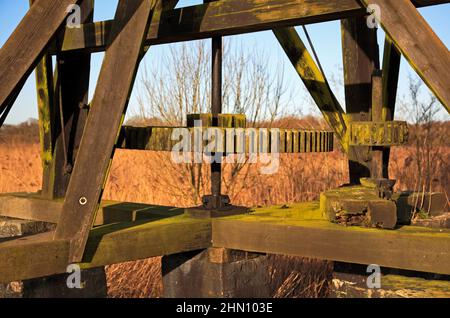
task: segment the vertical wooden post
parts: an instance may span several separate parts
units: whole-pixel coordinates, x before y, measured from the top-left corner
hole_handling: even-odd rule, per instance
[[[36,67],[35,72],[38,109],[39,127],[39,136],[41,148],[41,158],[43,170],[42,189],[41,193],[43,197],[49,198],[51,196],[53,185],[53,180],[51,177],[51,168],[53,156],[54,144],[54,128],[55,110],[54,95],[53,68],[52,57],[46,53]],[[29,0],[30,5],[31,7],[36,0]]]
[[[383,96],[382,91],[383,87],[382,82],[382,75],[380,70],[376,70],[372,76],[372,121],[377,122],[382,121],[382,108]],[[375,179],[379,179],[383,178],[383,171],[386,171],[388,169],[383,169],[384,165],[383,158],[383,147],[372,147],[371,175],[371,177]]]
[[[90,53],[83,53],[62,53],[57,55],[57,84],[55,89],[55,93],[58,107],[58,115],[55,123],[57,138],[55,144],[52,180],[47,181],[53,184],[51,197],[63,197],[65,196],[83,131],[85,125],[88,112],[87,104],[88,100],[90,73],[90,66],[91,58]],[[82,23],[93,21],[94,0],[84,0],[80,3],[81,11],[81,19]]]
[[[347,118],[349,122],[354,121],[370,121],[371,114],[372,92],[371,84],[373,71],[379,68],[379,54],[377,40],[377,30],[368,28],[365,17],[358,17],[341,21],[345,90]],[[371,154],[370,147],[349,147],[349,162],[350,182],[353,184],[359,184],[360,177],[370,177],[370,166]]]
[[[390,121],[394,120],[396,104],[396,100],[400,67],[401,58],[401,54],[393,42],[389,37],[386,37],[384,48],[383,66],[382,69],[383,73],[382,77],[383,83],[383,100],[382,105],[383,109],[382,114],[382,119],[385,121]],[[383,156],[384,168],[383,175],[387,178],[389,178],[389,172],[388,170],[390,158],[390,148],[386,147],[383,151]]]
[[[54,185],[54,180],[51,173],[52,167],[54,146],[55,112],[54,93],[52,67],[52,57],[46,54],[36,68],[35,74],[36,76],[36,84],[38,103],[39,127],[39,133],[41,148],[41,157],[43,169],[42,189],[41,196],[51,199]]]
[[[55,74],[53,75],[51,56],[45,55],[36,69],[36,75],[39,115],[39,124],[43,170],[42,196],[48,199],[52,199],[56,197],[64,197],[70,177],[72,168],[87,116],[87,110],[85,106],[88,102],[89,79],[90,71],[90,53],[71,52],[57,55],[57,62]],[[93,16],[94,0],[84,0],[80,3],[81,11],[81,23],[92,22]],[[30,0],[31,5],[35,0]]]

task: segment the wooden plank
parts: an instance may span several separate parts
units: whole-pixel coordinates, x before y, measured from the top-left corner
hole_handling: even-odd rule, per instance
[[[151,45],[208,38],[212,37],[267,30],[277,27],[328,21],[356,15],[364,15],[365,11],[356,0],[341,0],[337,1],[321,0],[226,0],[171,10],[163,13],[160,21],[152,21],[149,28],[146,44]],[[111,20],[97,23],[84,25],[82,29],[75,29],[67,30],[61,46],[62,51],[88,48],[95,51],[102,51],[106,47],[108,35],[111,29]]]
[[[379,68],[379,61],[376,29],[368,29],[365,16],[341,21],[343,60],[345,92],[347,118],[349,122],[356,121],[371,121],[372,74],[375,68]],[[370,149],[365,147],[358,147],[350,146],[348,150],[350,182],[358,185],[361,178],[370,176]]]
[[[27,220],[40,221],[52,223],[57,223],[61,214],[63,201],[61,200],[51,200],[43,199],[39,193],[36,194],[19,193],[15,194],[4,194],[0,195],[0,215],[3,216]]]
[[[130,223],[112,224],[97,228],[91,231],[83,260],[83,266],[93,268],[106,265],[164,255],[168,255],[207,248],[211,246],[211,222],[206,219],[194,219],[183,215],[169,218],[162,216],[152,221],[141,221]]]
[[[331,0],[327,1],[317,0],[226,0],[227,5],[222,5],[222,1],[216,1],[217,3],[193,6],[171,10],[164,12],[160,22],[153,22],[149,28],[146,44],[151,45],[208,38],[212,37],[267,30],[278,27],[322,22],[354,16],[364,16],[366,12],[357,0]],[[85,49],[92,51],[103,51],[107,44],[108,35],[111,31],[112,20],[83,25],[82,29],[71,29],[67,30],[64,37],[61,41],[61,50],[65,51]],[[431,5],[450,2],[441,0],[429,1],[415,1],[418,6]],[[51,50],[56,53],[56,47]]]
[[[382,107],[383,97],[383,89],[382,76],[381,72],[377,71],[372,75],[372,122],[378,122],[382,121],[382,113],[383,105]],[[371,176],[371,177],[375,179],[387,178],[387,176],[383,175],[383,172],[388,170],[388,162],[383,162],[383,148],[377,146],[372,148]]]
[[[39,116],[39,124],[41,148],[41,155],[43,163],[42,197],[49,199],[56,197],[64,197],[70,176],[71,166],[75,160],[76,152],[87,115],[87,109],[79,106],[88,104],[88,97],[90,65],[90,54],[81,52],[68,52],[63,54],[58,54],[55,75],[53,72],[51,56],[46,54],[36,68],[36,80]],[[94,0],[81,0],[80,7],[81,11],[81,23],[93,22]],[[64,122],[66,149],[63,140],[61,121]],[[66,156],[69,160],[67,167],[65,160]],[[30,0],[31,5],[36,0]],[[63,113],[61,118],[61,108]]]
[[[385,121],[393,121],[395,117],[398,82],[400,69],[401,57],[401,53],[395,46],[395,45],[389,37],[386,37],[385,41],[382,71],[383,71],[383,106],[382,119]],[[390,160],[391,147],[386,147],[383,151],[383,161],[388,163]],[[389,168],[382,172],[389,179]]]
[[[91,231],[86,249],[86,254],[81,265],[84,268],[93,268],[106,265],[158,256],[173,254],[211,247],[211,225],[209,220],[195,219],[184,216],[171,216],[170,212],[166,215],[156,213],[151,220],[139,220],[132,222],[114,224],[97,228]],[[67,265],[72,262],[69,259],[69,240],[53,240],[54,232],[41,234],[9,241],[0,242],[0,282],[9,282],[57,274],[66,272]]]
[[[117,139],[136,74],[138,62],[143,52],[143,44],[153,4],[151,0],[121,0],[118,6],[113,29],[100,74],[88,119],[86,125],[72,176],[69,185],[61,217],[56,230],[55,238],[70,239],[71,243],[70,261],[81,261],[88,234],[93,224],[96,211],[98,207]]]
[[[386,33],[396,45],[403,55],[440,101],[450,114],[450,91],[449,87],[450,79],[450,55],[448,49],[435,33],[411,2],[407,0],[398,0],[394,1],[384,0],[362,0],[365,5],[373,4],[378,5],[381,9],[381,24]]]
[[[2,80],[2,85],[0,85],[0,109],[9,104],[21,88],[22,85],[39,61],[44,50],[67,16],[66,9],[69,5],[77,3],[77,0],[63,0],[59,1],[49,0],[36,0],[25,16],[12,34],[0,50],[0,77]]]
[[[63,207],[63,199],[58,199],[48,200],[41,197],[39,193],[32,194],[28,193],[17,193],[15,194],[0,194],[0,216],[28,220],[38,221],[52,223],[58,223]],[[101,202],[100,207],[96,215],[94,226],[98,226],[113,223],[124,222],[128,222],[145,219],[153,218],[154,215],[161,215],[172,216],[182,214],[183,211],[174,207],[160,206],[156,205],[124,202],[119,202],[106,200]]]
[[[53,240],[53,231],[45,233],[8,241],[0,242],[0,283],[7,283],[15,281],[47,276],[66,272],[69,254],[69,241],[61,240]]]
[[[389,37],[386,37],[384,47],[383,64],[382,68],[383,90],[383,100],[382,104],[383,108],[382,115],[382,121],[393,121],[395,116],[398,83],[400,67],[401,58],[401,54],[399,50],[395,46],[395,45]]]
[[[68,52],[57,54],[56,58],[57,62],[55,96],[56,94],[57,116],[51,124],[54,134],[54,142],[53,159],[51,165],[51,174],[44,180],[44,184],[48,183],[49,192],[45,194],[49,199],[56,198],[60,198],[65,196],[73,167],[75,161],[88,113],[88,107],[87,109],[90,80],[90,66],[91,58],[90,53],[80,52]],[[82,22],[92,22],[93,18],[94,0],[82,0],[80,4]]]
[[[441,4],[450,3],[450,0],[412,0],[411,2],[417,7],[421,7],[437,5]]]
[[[354,227],[345,227],[322,220],[314,219],[321,214],[317,206],[305,205],[297,205],[289,209],[274,208],[258,209],[251,215],[212,220],[213,246],[246,251],[289,255],[339,261],[360,264],[377,264],[381,266],[450,275],[450,231],[413,227],[404,227],[394,230],[385,230]]]
[[[53,70],[53,64],[51,54],[45,54],[42,59],[36,67],[35,72],[39,125],[39,137],[41,149],[41,158],[43,171],[42,186],[42,195],[47,197],[51,190],[52,185],[46,181],[50,180],[51,172],[51,165],[54,145],[53,144],[54,139],[53,136],[52,122],[55,117]],[[36,1],[34,0],[29,0],[30,6]]]
[[[42,187],[42,195],[45,197],[51,197],[52,189],[54,185],[51,178],[52,172],[52,166],[55,135],[54,126],[53,124],[56,118],[56,113],[54,95],[53,74],[52,59],[51,55],[46,54],[36,68],[35,72],[36,76],[36,86],[38,102],[39,132],[39,136],[41,148],[41,157],[43,170]]]
[[[326,121],[334,131],[338,139],[341,143],[344,149],[347,150],[348,146],[345,140],[346,124],[345,113],[313,58],[308,51],[294,27],[288,28],[278,28],[273,30],[276,37],[314,100],[322,113]]]
[[[194,250],[207,248],[212,246],[257,252],[293,255],[366,264],[374,263],[383,266],[444,274],[450,274],[450,231],[406,226],[393,231],[352,227],[343,227],[321,220],[322,214],[317,203],[292,204],[288,209],[284,206],[257,209],[250,215],[213,220],[212,226],[209,220],[190,218],[184,215],[173,216],[164,208],[155,212],[153,219],[107,225],[91,230],[82,266],[87,268]],[[0,282],[14,281],[66,272],[66,267],[69,263],[69,241],[53,240],[53,233],[48,233],[17,240],[0,242]]]

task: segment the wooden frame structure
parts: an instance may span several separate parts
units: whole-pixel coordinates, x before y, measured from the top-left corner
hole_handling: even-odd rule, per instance
[[[94,0],[32,0],[29,11],[0,51],[0,115],[3,122],[28,76],[36,69],[44,177],[42,193],[33,195],[9,194],[0,196],[0,215],[56,223],[56,231],[0,243],[0,283],[64,273],[69,263],[80,263],[86,268],[213,247],[219,247],[258,252],[295,255],[362,264],[376,263],[384,266],[450,275],[450,231],[407,227],[392,231],[362,228],[346,228],[324,221],[317,203],[299,204],[284,210],[279,207],[257,209],[249,215],[199,219],[184,214],[182,209],[100,201],[115,147],[151,150],[171,150],[171,145],[158,143],[170,134],[170,128],[121,128],[139,62],[151,45],[209,38],[266,30],[272,30],[349,158],[351,178],[354,183],[374,172],[370,162],[378,151],[382,155],[383,167],[387,167],[389,152],[385,145],[359,143],[351,133],[358,127],[377,124],[385,130],[396,129],[403,132],[401,124],[393,122],[400,58],[405,57],[450,113],[450,53],[419,13],[417,7],[446,3],[450,1],[430,0],[231,0],[206,1],[201,5],[176,9],[177,0],[120,0],[114,20],[98,22],[92,20]],[[341,19],[346,93],[347,113],[343,110],[315,61],[293,26]],[[282,131],[282,152],[332,151],[331,132]],[[372,96],[376,79],[373,75],[380,65],[376,31],[366,26],[367,8],[370,3],[381,7],[381,26],[387,34],[379,91],[380,102]],[[105,56],[93,100],[88,103],[90,53],[104,51]],[[65,28],[66,8],[74,4],[81,4],[83,15],[81,28]],[[57,55],[56,73],[52,73],[52,57]],[[212,112],[217,117],[221,107]]]

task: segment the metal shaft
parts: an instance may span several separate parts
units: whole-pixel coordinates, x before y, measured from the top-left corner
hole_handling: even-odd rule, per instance
[[[212,41],[212,104],[213,126],[218,126],[218,116],[222,111],[222,37],[214,37]],[[211,191],[213,196],[221,196],[221,163],[211,163]]]

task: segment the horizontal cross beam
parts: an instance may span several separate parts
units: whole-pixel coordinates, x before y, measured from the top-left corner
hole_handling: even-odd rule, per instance
[[[158,17],[150,24],[146,42],[147,45],[152,45],[209,38],[209,37],[230,35],[267,30],[277,27],[291,26],[314,23],[346,18],[357,15],[363,15],[367,12],[357,0],[226,0],[159,12]],[[50,50],[54,55],[57,51],[86,50],[93,52],[104,51],[107,45],[113,22],[112,20],[84,24],[79,28],[66,28],[58,40],[58,47],[53,46]],[[441,0],[427,1],[412,1],[416,6],[426,6],[450,2],[447,0]]]
[[[163,207],[150,219],[136,219],[131,222],[122,222],[97,227],[90,231],[82,266],[88,268],[207,248],[213,246],[247,251],[300,256],[362,264],[377,264],[388,267],[450,275],[450,230],[428,229],[406,226],[396,230],[385,230],[356,227],[346,227],[331,223],[323,219],[318,202],[295,204],[287,208],[279,206],[262,208],[257,208],[249,215],[220,218],[214,220],[193,218],[186,215],[171,215],[176,208]],[[13,240],[0,242],[0,282],[9,282],[64,273],[69,262],[69,240],[53,240],[51,232]],[[164,209],[168,214],[164,216]]]
[[[133,222],[125,222],[107,225],[95,228],[91,231],[86,247],[82,267],[91,268],[128,261],[173,254],[207,248],[211,246],[211,223],[207,220],[195,219],[182,216],[174,216],[157,215],[151,220],[140,220]],[[7,283],[13,281],[42,277],[66,272],[67,267],[71,262],[69,256],[69,240],[61,239],[53,239],[53,232],[50,232],[17,239],[0,242],[0,283]],[[170,212],[171,208],[167,207],[165,211]]]
[[[450,274],[450,230],[424,229],[406,226],[395,230],[372,229],[357,227],[346,227],[318,219],[322,213],[314,203],[298,204],[289,210],[274,207],[258,209],[250,215],[212,220],[213,246],[218,247],[256,252],[297,256],[360,264],[376,264],[387,267],[443,274]]]
[[[0,217],[6,217],[54,224],[58,223],[63,207],[63,199],[55,199],[51,200],[42,198],[39,193],[19,193],[15,194],[0,194]],[[126,202],[102,201],[96,214],[94,226],[98,226],[112,223],[123,222],[128,222],[145,219],[151,219],[153,215],[159,215],[162,213],[167,216],[177,215],[184,212],[174,208],[170,209],[164,207],[153,205]]]

